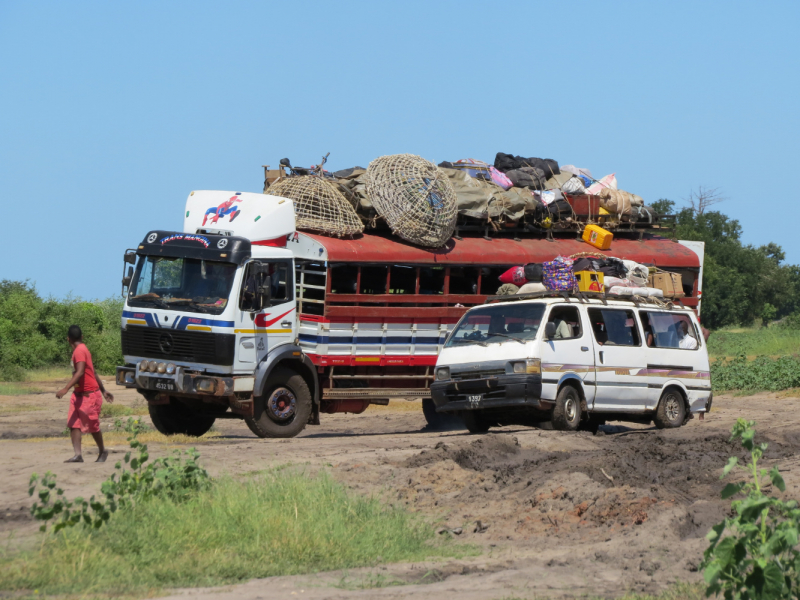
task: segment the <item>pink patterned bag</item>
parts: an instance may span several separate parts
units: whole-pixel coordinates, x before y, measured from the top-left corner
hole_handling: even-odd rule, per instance
[[[489,170],[491,175],[492,181],[505,190],[507,190],[513,186],[513,184],[509,178],[503,173],[499,171],[494,167],[490,165]]]

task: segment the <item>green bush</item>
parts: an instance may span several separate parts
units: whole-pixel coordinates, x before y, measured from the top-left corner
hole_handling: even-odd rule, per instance
[[[26,370],[59,365],[69,365],[72,350],[66,340],[68,327],[74,324],[80,325],[84,333],[84,339],[92,354],[95,368],[99,373],[111,374],[122,361],[120,338],[120,326],[123,301],[116,299],[92,302],[70,297],[59,301],[53,298],[42,299],[30,283],[4,280],[0,282],[0,380],[8,381],[23,380]]]
[[[781,493],[785,491],[784,481],[776,466],[769,470],[757,467],[767,447],[767,443],[755,444],[755,423],[739,418],[733,428],[731,440],[738,439],[751,455],[751,462],[737,468],[746,477],[744,481],[727,484],[722,492],[722,499],[739,497],[731,502],[731,516],[712,528],[707,537],[710,542],[701,565],[707,585],[706,596],[722,594],[726,600],[765,600],[796,599],[800,594],[800,551],[798,547],[798,535],[800,531],[800,510],[795,500],[785,501],[766,495],[763,490],[770,484]],[[723,471],[723,479],[737,466],[738,458],[732,456]]]
[[[156,497],[166,497],[176,501],[183,501],[210,484],[209,474],[197,464],[199,455],[194,448],[184,452],[175,451],[173,457],[163,457],[149,463],[148,447],[137,439],[138,435],[146,429],[139,420],[129,418],[123,428],[130,434],[128,441],[132,450],[126,453],[124,460],[115,465],[115,473],[101,485],[102,498],[93,496],[87,501],[80,497],[70,500],[64,494],[63,489],[57,487],[56,476],[49,471],[40,479],[36,473],[32,474],[29,484],[29,495],[37,497],[30,510],[35,519],[42,521],[41,531],[45,531],[52,520],[54,532],[80,524],[99,529],[119,509],[130,509],[138,503]],[[122,428],[122,421],[117,419],[116,428]]]
[[[765,390],[776,391],[800,386],[800,357],[796,356],[784,356],[774,359],[763,356],[759,357],[752,361],[748,361],[744,355],[728,361],[716,361],[711,363],[711,379],[714,390],[723,391],[732,390],[755,391]]]

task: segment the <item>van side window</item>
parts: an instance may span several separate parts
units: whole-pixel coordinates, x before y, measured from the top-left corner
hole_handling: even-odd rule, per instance
[[[553,340],[566,339],[573,339],[582,337],[583,334],[580,321],[579,312],[577,307],[569,306],[556,306],[552,308],[548,321],[554,323],[556,327],[556,333]]]
[[[602,345],[635,346],[642,345],[634,313],[630,310],[599,308],[589,308],[588,312],[596,341]]]
[[[646,311],[640,311],[640,315],[645,331],[646,342],[649,347],[695,350],[700,347],[700,337],[694,325],[688,315]]]

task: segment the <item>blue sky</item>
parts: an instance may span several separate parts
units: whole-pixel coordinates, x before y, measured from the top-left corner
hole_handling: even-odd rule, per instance
[[[742,222],[745,242],[759,245],[774,241],[783,246],[789,262],[800,263],[795,172],[800,160],[798,98],[800,55],[795,42],[800,2],[673,2],[312,2],[41,2],[0,0],[0,197],[5,223],[0,279],[31,279],[44,294],[104,297],[119,293],[123,250],[136,245],[150,228],[180,229],[185,198],[192,189],[261,191],[263,164],[276,165],[283,156],[308,166],[328,151],[332,170],[368,163],[382,154],[409,152],[437,161],[473,157],[491,161],[497,151],[551,158],[591,169],[597,177],[616,171],[620,187],[652,201],[664,197],[679,201],[700,185],[720,188],[728,200],[717,208]]]

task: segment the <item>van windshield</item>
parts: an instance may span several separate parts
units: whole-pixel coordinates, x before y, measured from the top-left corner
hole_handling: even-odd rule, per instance
[[[192,258],[172,258],[157,256],[142,256],[138,263],[128,296],[128,306],[149,307],[153,306],[166,309],[214,314],[221,314],[226,307],[237,268],[235,264],[210,261]]]
[[[459,323],[444,347],[452,347],[470,344],[485,345],[515,341],[523,343],[536,337],[545,309],[545,305],[540,303],[512,304],[494,305],[471,310]]]

